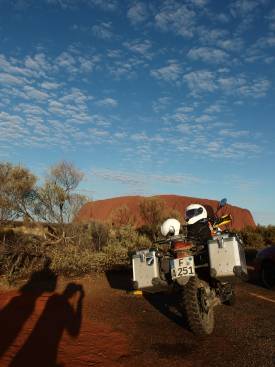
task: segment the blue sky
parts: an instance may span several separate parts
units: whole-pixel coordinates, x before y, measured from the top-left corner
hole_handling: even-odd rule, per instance
[[[70,161],[86,173],[79,191],[97,199],[123,195],[175,194],[219,199],[226,196],[230,203],[250,209],[259,224],[275,224],[275,172],[274,168],[275,138],[274,114],[275,110],[275,4],[273,0],[234,0],[230,1],[196,0],[123,1],[113,0],[0,0],[0,160],[24,164],[42,178],[48,167],[62,159]]]

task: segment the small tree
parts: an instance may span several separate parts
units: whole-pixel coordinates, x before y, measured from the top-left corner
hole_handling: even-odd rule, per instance
[[[151,236],[153,240],[155,240],[159,231],[159,228],[162,222],[165,215],[165,207],[164,203],[161,199],[155,198],[146,198],[141,201],[141,202],[139,206],[141,218],[142,218],[146,226],[147,227],[145,232]]]
[[[133,215],[132,214],[128,206],[126,205],[122,205],[114,210],[112,213],[111,218],[112,225],[117,228],[125,226],[132,226],[135,224],[136,220],[135,216]]]
[[[50,168],[49,174],[43,187],[37,189],[36,196],[36,203],[35,212],[38,217],[45,221],[62,224],[71,222],[77,212],[84,203],[87,202],[88,198],[74,192],[83,177],[83,173],[78,170],[69,162],[63,161]]]
[[[163,220],[165,220],[169,218],[173,218],[178,220],[181,223],[183,223],[183,214],[182,214],[176,209],[170,208],[166,208],[164,214]]]
[[[65,161],[61,161],[61,162],[51,167],[50,170],[49,181],[54,183],[56,186],[60,187],[68,194],[75,190],[85,175],[80,171],[70,162]]]
[[[28,169],[23,167],[19,165],[14,166],[9,163],[0,163],[0,221],[9,220],[25,217],[32,219],[31,206],[33,199],[31,194],[34,188],[36,182],[36,178]]]

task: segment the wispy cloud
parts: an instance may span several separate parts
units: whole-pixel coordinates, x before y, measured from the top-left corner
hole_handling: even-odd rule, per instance
[[[220,91],[226,94],[239,96],[240,97],[245,97],[260,98],[265,96],[270,88],[271,84],[270,81],[264,78],[260,78],[249,80],[247,76],[243,74],[236,76],[220,76],[216,73],[208,70],[198,70],[185,74],[183,78],[187,84],[192,94],[194,95],[207,92],[213,92]]]
[[[152,57],[152,53],[151,51],[152,45],[151,41],[147,40],[142,41],[140,40],[134,40],[130,42],[128,41],[123,43],[124,46],[131,51],[138,54],[150,59]]]
[[[110,11],[115,11],[118,7],[118,2],[115,0],[45,0],[48,4],[60,7],[62,9],[68,9],[73,10],[80,7],[84,5],[92,7],[97,7],[101,9],[101,10]],[[22,0],[18,0],[15,2],[21,2],[22,4]]]
[[[217,85],[215,81],[215,75],[212,71],[204,70],[197,70],[199,71],[194,71],[187,73],[183,77],[192,93],[207,92],[212,92],[216,90],[217,89]]]
[[[118,5],[118,1],[116,0],[84,0],[84,3],[88,3],[88,5],[95,6],[97,6],[103,10],[108,11],[113,11],[117,10],[119,6]]]
[[[118,106],[118,104],[117,100],[116,100],[112,98],[108,97],[106,98],[105,98],[96,102],[97,105],[100,106],[107,107],[111,107],[113,108]]]
[[[193,36],[195,31],[196,19],[196,12],[190,8],[184,3],[173,0],[175,1],[166,1],[164,2],[155,16],[155,23],[158,28],[163,31],[171,31],[175,33],[184,37],[189,38]]]
[[[152,103],[152,107],[154,111],[154,112],[158,113],[166,109],[167,105],[168,106],[171,99],[170,97],[164,96],[165,97],[160,97],[155,101]]]
[[[112,30],[112,26],[111,22],[102,22],[102,23],[95,25],[92,27],[92,31],[95,36],[104,40],[108,40],[112,39],[114,35]]]
[[[274,31],[275,29],[275,7],[274,7],[270,14],[267,17],[268,22],[269,20],[269,27],[271,31]]]
[[[138,1],[133,4],[130,7],[127,12],[127,17],[132,24],[135,25],[136,25],[143,22],[147,20],[149,15],[148,13],[147,4],[143,2]]]
[[[264,1],[258,0],[234,0],[230,6],[230,9],[233,15],[235,16],[239,15],[243,16],[248,14],[252,12],[256,8],[262,4],[264,4]]]
[[[228,60],[229,56],[226,52],[220,49],[218,49],[207,47],[200,47],[196,48],[190,49],[187,55],[189,58],[193,60],[206,62],[215,64],[224,63]]]
[[[168,65],[160,68],[151,70],[151,75],[157,79],[160,80],[168,82],[174,82],[178,81],[182,73],[181,66],[178,62],[174,60],[169,60]]]
[[[202,179],[198,177],[191,175],[169,175],[157,174],[139,173],[120,171],[108,169],[92,169],[91,174],[92,177],[95,176],[98,178],[108,181],[114,182],[118,182],[122,184],[134,187],[139,186],[146,186],[153,183],[157,181],[169,184],[174,184],[181,185],[193,183],[201,183]]]

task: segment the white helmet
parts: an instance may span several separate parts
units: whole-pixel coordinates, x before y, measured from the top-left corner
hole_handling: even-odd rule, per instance
[[[202,219],[206,219],[207,217],[207,212],[205,208],[202,205],[198,204],[190,204],[190,205],[186,207],[185,213],[185,217],[187,224],[187,225],[191,225],[197,222]]]
[[[178,235],[180,230],[180,222],[176,219],[170,218],[166,220],[165,220],[163,224],[161,226],[161,232],[163,236],[172,235]]]

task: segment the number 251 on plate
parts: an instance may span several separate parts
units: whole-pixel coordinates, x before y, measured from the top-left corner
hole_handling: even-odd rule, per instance
[[[195,271],[194,260],[193,256],[188,256],[190,257],[186,257],[177,259],[173,259],[171,265],[171,271],[172,279],[178,278],[184,276],[195,276]]]

